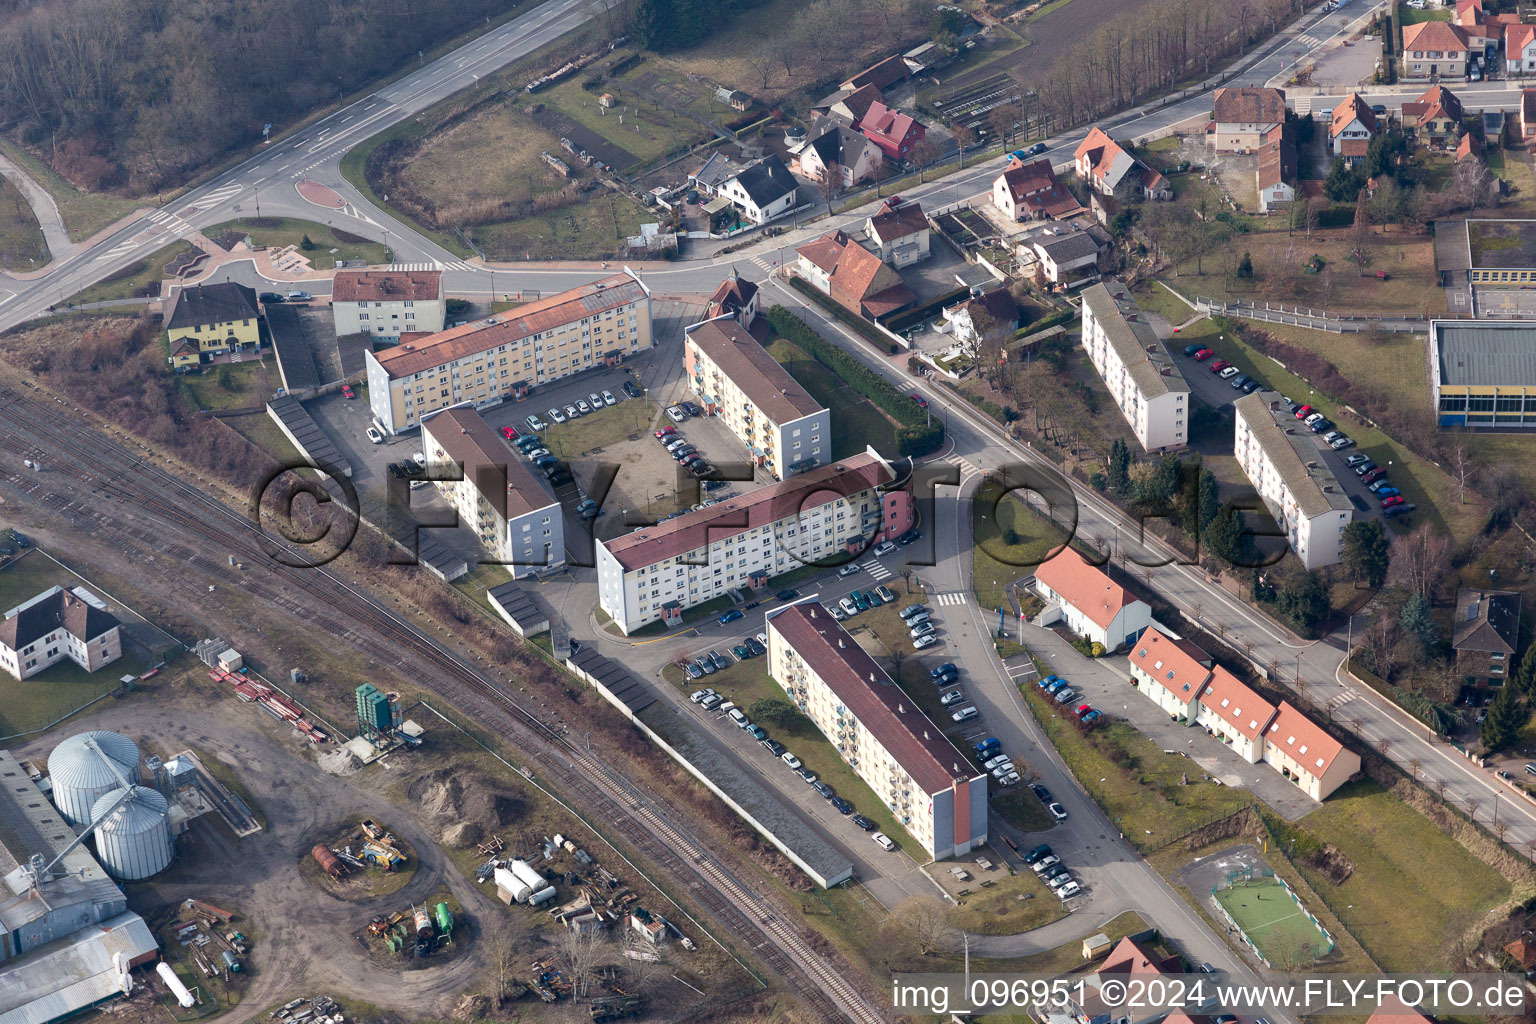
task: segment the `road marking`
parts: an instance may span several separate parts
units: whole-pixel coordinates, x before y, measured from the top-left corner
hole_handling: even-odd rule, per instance
[[[146,242],[140,241],[129,241],[118,245],[107,251],[104,255],[108,258],[122,255],[132,251],[142,246]]]
[[[890,577],[894,574],[877,560],[871,560],[863,563],[864,569],[878,582]]]
[[[7,303],[15,299],[18,296],[14,293],[7,295],[5,299],[0,299],[0,307]]]
[[[934,600],[936,604],[943,606],[960,606],[966,604],[970,595],[963,593],[944,593],[935,595]]]

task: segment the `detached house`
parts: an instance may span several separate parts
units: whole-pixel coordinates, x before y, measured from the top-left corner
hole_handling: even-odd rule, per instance
[[[727,279],[720,284],[708,300],[704,320],[712,320],[725,315],[731,315],[742,328],[749,330],[757,314],[760,296],[758,285],[740,277],[734,267]]]
[[[1283,123],[1271,129],[1260,147],[1256,176],[1259,210],[1266,213],[1295,200],[1295,190],[1292,184],[1296,179],[1298,171],[1297,152],[1294,140],[1294,133],[1289,125]]]
[[[872,84],[866,84],[852,89],[842,89],[826,97],[813,106],[811,110],[823,113],[828,117],[839,121],[853,128],[864,117],[871,105],[881,99],[881,91]]]
[[[1037,620],[1044,626],[1060,620],[1073,632],[1112,651],[1136,639],[1152,622],[1151,606],[1129,594],[1102,570],[1090,564],[1074,549],[1067,547],[1038,567],[1034,577],[1034,589],[1048,604]]]
[[[883,152],[887,159],[898,162],[909,159],[914,148],[925,138],[926,128],[912,116],[890,107],[880,101],[874,101],[859,122],[859,130]]]
[[[1452,646],[1456,653],[1458,674],[1469,683],[1482,687],[1501,687],[1512,671],[1518,640],[1522,596],[1517,592],[1497,591],[1467,588],[1459,591],[1453,626]]]
[[[1352,164],[1357,163],[1364,159],[1372,136],[1379,130],[1375,116],[1366,102],[1358,93],[1352,93],[1333,110],[1328,132],[1333,154]]]
[[[1404,26],[1402,30],[1402,46],[1401,77],[1407,81],[1421,80],[1436,81],[1444,79],[1465,80],[1471,49],[1466,31],[1461,26],[1441,21],[1428,21]]]
[[[1456,139],[1463,119],[1463,109],[1460,100],[1446,87],[1438,85],[1429,89],[1415,101],[1402,104],[1402,120],[1404,128],[1412,132],[1422,141],[1446,147]]]
[[[1536,144],[1536,89],[1522,89],[1518,118],[1519,122],[1520,142],[1526,145]]]
[[[1099,277],[1098,262],[1103,247],[1093,231],[1073,230],[1062,234],[1047,234],[1030,239],[1027,243],[1027,253],[1035,259],[1042,282],[1070,287],[1095,281]]]
[[[718,187],[717,194],[726,198],[754,224],[762,225],[791,210],[796,204],[797,186],[793,177],[777,155],[771,154],[748,165]]]
[[[1207,129],[1207,143],[1218,153],[1250,153],[1258,150],[1270,133],[1283,125],[1287,110],[1285,92],[1274,88],[1244,86],[1217,89],[1213,97],[1213,118]]]
[[[930,227],[920,203],[891,196],[866,223],[866,231],[869,239],[877,248],[877,253],[882,261],[899,268],[920,262],[930,256]]]
[[[824,181],[830,169],[834,172],[839,184],[848,189],[874,175],[883,163],[882,151],[863,134],[839,123],[829,121],[822,132],[807,142],[798,155],[800,172],[806,177],[819,182]]]
[[[1159,200],[1172,199],[1172,187],[1164,175],[1150,168],[1095,126],[1074,153],[1075,172],[1098,193],[1118,199],[1141,198]]]
[[[963,343],[974,341],[988,330],[994,330],[1004,334],[1005,338],[1012,336],[1019,326],[1020,312],[1017,304],[1006,289],[999,288],[942,310],[949,330],[956,340]]]
[[[1505,68],[1508,74],[1527,74],[1536,73],[1536,25],[1526,24],[1504,25],[1504,41]]]
[[[1063,219],[1082,213],[1083,209],[1071,192],[1057,180],[1051,162],[1044,157],[1029,164],[1014,156],[1009,161],[1004,170],[993,183],[992,194],[993,205],[1015,221],[1029,221],[1048,218]]]
[[[234,283],[222,282],[213,284],[185,286],[177,292],[171,312],[165,321],[169,347],[169,362],[173,369],[181,370],[212,361],[215,356],[258,348],[260,340],[256,293],[249,287]]]
[[[896,272],[841,231],[834,231],[798,248],[796,273],[821,291],[859,316],[873,318],[900,310],[915,301],[916,297]]]

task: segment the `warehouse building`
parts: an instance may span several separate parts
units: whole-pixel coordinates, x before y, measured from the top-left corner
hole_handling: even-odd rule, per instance
[[[862,454],[655,525],[596,543],[600,606],[626,635],[652,622],[681,625],[683,610],[743,588],[762,590],[783,573],[832,558],[842,558],[911,529],[915,516],[909,461],[889,462],[871,448]]]
[[[486,550],[488,562],[504,565],[514,577],[546,574],[563,568],[565,561],[562,512],[559,503],[522,460],[515,457],[498,435],[473,408],[462,406],[432,414],[422,424],[423,448],[430,477],[462,476],[458,479],[435,479],[435,486],[459,514],[460,522],[472,530]]]
[[[1258,391],[1236,400],[1235,456],[1306,570],[1332,565],[1342,560],[1342,532],[1353,517],[1354,507],[1325,462],[1313,434],[1292,416],[1276,392]]]
[[[831,453],[831,415],[729,313],[690,327],[685,330],[684,360],[685,378],[708,414],[718,416],[749,449],[752,460],[779,480],[825,463]]]
[[[987,842],[987,775],[976,768],[819,603],[810,599],[778,609],[767,617],[769,673],[838,750],[841,756],[898,818],[905,829],[934,860],[963,855]]]
[[[637,275],[627,271],[474,322],[423,336],[404,334],[399,345],[365,354],[369,399],[376,422],[386,433],[394,434],[419,426],[423,419],[442,408],[464,404],[485,408],[528,395],[533,387],[596,367],[620,365],[627,356],[651,348],[650,292]]]
[[[1536,325],[1521,321],[1465,320],[1432,320],[1429,326],[1431,398],[1440,426],[1478,427],[1492,429],[1528,429],[1536,426]]]
[[[1190,387],[1125,286],[1114,280],[1093,285],[1082,292],[1082,343],[1092,363],[1141,445],[1148,451],[1182,446],[1187,443]]]
[[[441,271],[435,270],[390,270],[338,271],[334,277],[331,303],[336,335],[340,337],[361,333],[369,335],[376,340],[397,341],[405,333],[436,333],[444,330],[446,306],[441,287]]]

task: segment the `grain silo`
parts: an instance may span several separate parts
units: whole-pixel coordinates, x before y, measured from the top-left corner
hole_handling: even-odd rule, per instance
[[[118,802],[125,792],[121,789],[102,795],[93,809],[92,820],[96,822],[95,837],[98,859],[110,875],[119,880],[139,880],[153,876],[167,867],[173,857],[172,842],[168,820],[168,803],[160,793],[147,787],[134,786],[126,800]]]
[[[53,800],[61,815],[72,825],[85,826],[91,822],[93,809],[102,795],[122,789],[122,779],[135,784],[139,781],[139,752],[135,743],[117,732],[91,731],[72,736],[60,743],[49,756],[47,764],[53,787]],[[100,754],[87,745],[88,740],[94,742]],[[105,763],[101,754],[113,764]]]

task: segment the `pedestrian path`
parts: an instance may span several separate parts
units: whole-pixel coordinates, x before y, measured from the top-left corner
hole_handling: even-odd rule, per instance
[[[437,261],[414,263],[396,263],[390,265],[392,269],[404,271],[420,271],[443,270],[472,271],[481,269],[462,260],[454,260],[450,261]]]
[[[887,568],[878,560],[872,559],[862,564],[863,568],[869,573],[872,578],[878,582],[889,578],[893,575],[892,571]]]
[[[953,592],[936,594],[933,599],[935,603],[941,606],[961,606],[968,602],[970,595],[962,592]]]
[[[156,225],[169,230],[179,238],[192,229],[191,225],[179,216],[165,209],[161,209],[150,214],[148,219]]]

